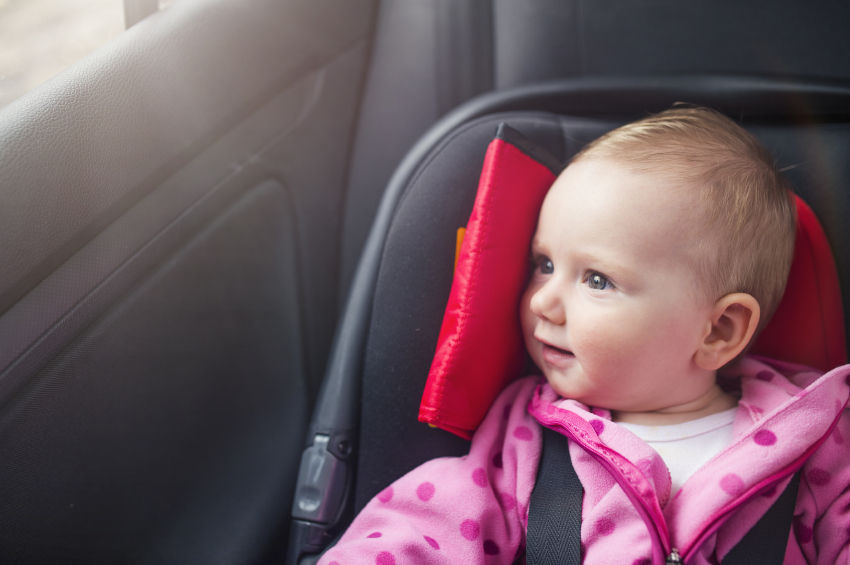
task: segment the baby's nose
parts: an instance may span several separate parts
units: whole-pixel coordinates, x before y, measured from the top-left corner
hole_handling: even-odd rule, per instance
[[[533,294],[530,302],[530,306],[533,313],[539,317],[547,320],[552,323],[560,325],[566,323],[566,314],[563,300],[559,293],[554,289],[554,285],[545,284]]]

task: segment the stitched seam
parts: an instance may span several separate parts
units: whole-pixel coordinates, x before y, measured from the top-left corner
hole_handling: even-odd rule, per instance
[[[487,240],[483,238],[477,242],[479,250],[474,259],[468,290],[462,297],[458,317],[458,323],[457,330],[448,343],[449,352],[441,370],[446,376],[453,367],[455,357],[459,344],[459,337],[462,333],[469,315],[469,309],[472,302],[472,297],[476,295],[480,277],[478,271],[478,267],[480,262],[483,249]],[[486,211],[484,219],[480,224],[485,228],[481,232],[484,236],[490,237],[489,232],[490,218],[492,211],[492,202],[496,195],[491,188],[482,204]],[[444,377],[437,393],[438,401],[438,414],[441,418],[443,413],[442,402],[448,378]],[[502,166],[500,162],[498,166],[490,169],[493,173],[489,187],[496,186],[501,176]],[[505,142],[502,142],[493,158],[494,162],[504,154]]]

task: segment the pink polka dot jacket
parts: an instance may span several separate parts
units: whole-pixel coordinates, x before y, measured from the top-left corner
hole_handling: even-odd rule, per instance
[[[608,410],[593,409],[560,397],[538,377],[528,377],[511,384],[498,398],[473,438],[469,456],[437,459],[418,467],[385,489],[363,509],[336,546],[324,555],[319,565],[510,564],[523,559],[529,504],[541,451],[541,425],[568,436],[573,464],[584,488],[581,535],[583,564],[661,564],[674,547],[689,565],[717,563],[767,511],[801,466],[802,475],[785,564],[849,564],[850,556],[850,417],[845,410],[850,392],[850,365],[822,375],[809,368],[766,359],[745,358],[729,381],[740,388],[741,396],[731,444],[698,470],[672,499],[670,473],[655,450],[624,428],[612,422]]]

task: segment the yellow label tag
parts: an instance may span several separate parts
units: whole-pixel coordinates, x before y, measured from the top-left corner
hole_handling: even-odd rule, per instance
[[[465,236],[466,228],[462,227],[457,229],[456,240],[456,252],[455,256],[454,269],[456,270],[459,257],[463,241]]]

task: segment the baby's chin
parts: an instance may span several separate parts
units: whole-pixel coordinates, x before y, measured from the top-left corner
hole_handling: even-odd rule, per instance
[[[573,375],[544,370],[543,375],[555,393],[560,397],[578,402],[589,410],[618,411],[628,411],[632,408],[639,405],[622,399],[611,398],[611,396],[603,391],[587,386],[587,383],[583,383],[581,378],[577,378]]]
[[[591,405],[587,402],[593,399],[593,395],[584,387],[574,380],[568,375],[545,368],[542,372],[547,382],[555,393],[564,398],[577,401],[586,405]]]

